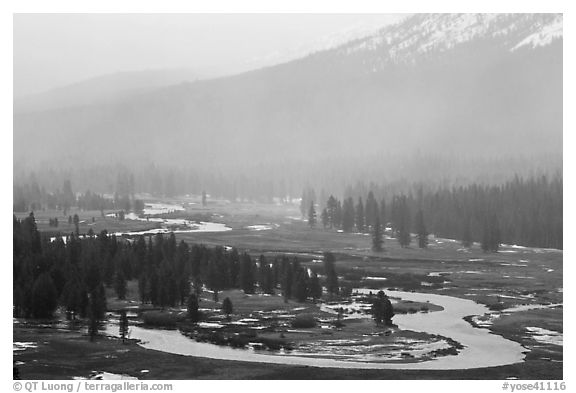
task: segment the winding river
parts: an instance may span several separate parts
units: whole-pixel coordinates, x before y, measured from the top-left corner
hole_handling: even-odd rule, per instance
[[[486,314],[489,309],[470,300],[442,295],[387,290],[388,295],[406,300],[432,303],[442,306],[444,310],[435,312],[398,315],[394,317],[394,322],[402,329],[449,337],[461,343],[465,347],[456,355],[443,356],[431,360],[409,363],[390,362],[386,363],[347,361],[323,358],[260,353],[249,350],[232,348],[208,343],[199,343],[174,330],[147,329],[139,327],[131,327],[130,337],[141,340],[140,345],[145,348],[175,354],[225,360],[322,367],[366,369],[415,369],[448,370],[478,368],[499,366],[522,362],[527,350],[518,343],[492,333],[488,329],[475,328],[463,319],[465,316]]]

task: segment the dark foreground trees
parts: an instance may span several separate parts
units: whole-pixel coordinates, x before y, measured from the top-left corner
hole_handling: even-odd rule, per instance
[[[138,295],[142,303],[149,303],[157,307],[172,307],[178,305],[187,305],[190,319],[197,322],[200,318],[199,303],[200,295],[206,288],[213,291],[215,297],[223,290],[240,289],[249,294],[258,292],[272,295],[281,291],[287,301],[293,299],[301,302],[322,297],[322,287],[326,286],[331,294],[337,295],[339,289],[334,255],[327,253],[325,257],[325,278],[320,279],[318,275],[322,270],[321,266],[304,267],[297,258],[280,255],[269,257],[261,255],[257,261],[247,251],[241,254],[234,248],[215,247],[177,242],[173,234],[166,236],[160,234],[146,237],[140,236],[129,239],[110,236],[105,230],[96,236],[79,237],[72,233],[64,238],[52,234],[41,236],[32,215],[23,220],[13,219],[13,293],[14,317],[51,318],[59,305],[70,319],[85,318],[91,338],[95,338],[105,317],[106,305],[106,291],[117,294],[119,298],[126,297],[129,282],[137,281]]]
[[[32,297],[31,301],[32,311],[31,309],[32,315],[36,318],[50,318],[58,305],[57,291],[51,276],[47,273],[43,273],[36,279],[32,288]]]

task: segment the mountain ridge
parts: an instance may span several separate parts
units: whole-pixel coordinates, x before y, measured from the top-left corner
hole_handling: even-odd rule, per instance
[[[116,102],[89,106],[85,108],[15,115],[14,160],[18,162],[31,153],[34,161],[49,160],[45,151],[24,142],[34,140],[44,147],[55,145],[54,140],[74,146],[75,152],[63,152],[69,159],[100,160],[121,155],[126,161],[148,159],[166,163],[200,165],[216,160],[223,165],[236,165],[246,157],[264,163],[282,159],[297,161],[308,156],[336,156],[353,151],[359,156],[388,151],[401,153],[420,149],[425,152],[449,150],[466,154],[501,155],[511,148],[531,154],[562,154],[562,36],[543,45],[523,45],[513,50],[514,46],[538,32],[533,29],[523,29],[523,35],[510,28],[513,40],[497,34],[475,35],[444,50],[432,50],[418,54],[418,61],[382,62],[382,55],[389,53],[389,44],[373,49],[346,51],[371,38],[360,39],[286,63],[227,77],[165,87]],[[428,20],[439,21],[443,16],[416,15],[397,25],[380,30],[403,29],[398,37],[406,37],[418,19],[417,28]],[[519,15],[525,26],[534,26],[541,16]],[[135,142],[140,149],[128,149]]]

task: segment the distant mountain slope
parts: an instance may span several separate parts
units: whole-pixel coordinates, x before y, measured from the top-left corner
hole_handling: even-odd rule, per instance
[[[162,69],[158,70],[128,71],[100,76],[37,94],[21,97],[15,99],[15,112],[19,113],[23,112],[51,110],[66,107],[74,107],[98,104],[108,101],[124,99],[132,95],[139,94],[158,88],[185,82],[190,82],[220,75],[215,72],[203,71],[188,69]]]
[[[109,103],[34,113],[15,114],[14,125],[14,162],[99,162],[113,159],[154,161],[179,165],[236,165],[241,162],[295,162],[314,157],[361,157],[371,154],[414,152],[462,154],[481,157],[511,155],[562,154],[562,17],[557,15],[415,15],[398,24],[384,28],[373,36],[358,40],[284,64],[235,76],[165,87]]]

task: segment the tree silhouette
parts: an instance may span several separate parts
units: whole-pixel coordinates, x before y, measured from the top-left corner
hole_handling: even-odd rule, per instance
[[[234,313],[233,312],[233,306],[231,301],[230,298],[226,297],[223,301],[222,306],[222,310],[226,316],[229,321],[230,319],[230,314]]]
[[[129,330],[129,322],[127,316],[127,314],[125,310],[121,310],[120,312],[119,325],[119,331],[120,337],[124,343],[128,336]]]
[[[326,287],[328,293],[334,295],[338,295],[339,290],[338,277],[336,273],[335,266],[335,258],[333,254],[329,252],[324,252],[324,267],[326,278]]]
[[[314,201],[312,201],[311,200],[310,205],[308,212],[308,223],[310,227],[310,228],[314,228],[316,224],[317,220],[316,216],[316,212],[314,206]]]
[[[418,246],[421,248],[426,248],[428,244],[428,234],[424,221],[422,210],[418,210],[415,220],[415,228],[418,239]]]
[[[384,250],[382,246],[384,242],[383,237],[382,227],[380,223],[380,219],[377,215],[373,225],[372,232],[372,250],[376,252],[380,252]]]
[[[190,294],[188,298],[187,306],[187,310],[188,316],[192,322],[198,322],[200,319],[199,304],[197,296],[194,294]]]

